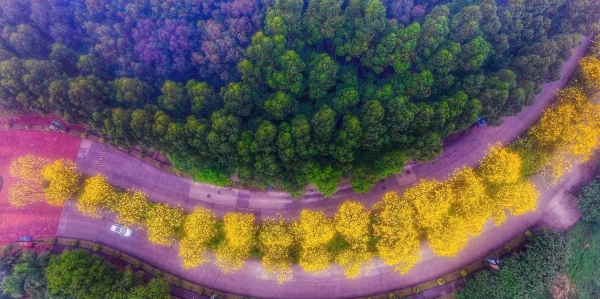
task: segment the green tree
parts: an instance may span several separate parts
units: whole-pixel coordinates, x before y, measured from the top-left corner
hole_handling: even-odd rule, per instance
[[[221,88],[220,95],[222,102],[223,100],[224,107],[227,112],[241,117],[250,116],[251,112],[253,108],[253,102],[248,88],[246,85],[238,83],[229,83],[229,84]]]
[[[272,89],[285,91],[293,94],[297,94],[301,92],[303,87],[303,77],[302,73],[306,66],[298,54],[292,50],[287,51],[275,61],[277,62],[274,68],[268,70],[266,78],[267,83]]]
[[[580,190],[578,195],[576,199],[578,208],[581,212],[583,220],[600,224],[600,180],[595,180],[588,185],[584,187]]]
[[[270,96],[264,104],[264,108],[273,118],[277,120],[281,120],[285,119],[288,115],[293,114],[297,109],[298,101],[294,99],[287,94],[281,91],[278,91]]]
[[[199,116],[205,116],[218,108],[219,104],[212,86],[210,86],[204,82],[199,82],[192,79],[187,82],[186,87],[187,94],[190,101],[191,107],[191,111],[194,115]]]
[[[188,107],[188,101],[186,91],[183,85],[179,83],[170,80],[166,80],[161,89],[161,94],[158,98],[159,107],[169,112],[175,113],[175,115],[183,115]]]
[[[384,122],[385,112],[380,102],[376,100],[371,100],[365,104],[362,110],[361,122],[362,126],[362,146],[364,150],[375,152],[380,150],[388,141],[387,129]]]
[[[34,253],[25,252],[17,261],[11,273],[4,278],[0,287],[4,295],[8,295],[17,298],[25,297],[36,299],[42,299],[47,298],[46,289],[46,285],[44,269],[48,264],[49,260],[49,254],[42,254],[38,255]]]
[[[328,90],[335,86],[337,75],[339,69],[337,63],[327,54],[323,53],[315,57],[310,65],[309,84],[308,82],[309,90],[309,98],[316,100],[322,98],[326,95]]]
[[[52,257],[46,270],[47,285],[52,294],[57,295],[64,295],[82,299],[89,299],[112,298],[112,296],[119,288],[117,283],[122,276],[116,269],[112,267],[105,261],[99,257],[93,256],[82,250],[74,250]]]
[[[151,99],[151,94],[152,90],[150,86],[146,83],[136,78],[120,78],[113,81],[109,82],[109,88],[111,89],[112,97],[120,103],[125,104],[142,104],[149,103]]]
[[[324,39],[330,39],[334,38],[336,31],[339,29],[343,22],[341,6],[343,1],[339,0],[314,0],[309,1],[307,9],[303,17],[302,22],[304,29],[307,33],[307,43],[312,45],[317,44],[321,45]]]

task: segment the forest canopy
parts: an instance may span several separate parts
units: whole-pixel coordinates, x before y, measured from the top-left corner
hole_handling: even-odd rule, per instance
[[[87,124],[88,129],[109,138],[113,144],[126,147],[134,146],[164,152],[179,170],[191,174],[194,179],[220,185],[229,184],[233,173],[243,182],[260,187],[277,186],[296,196],[302,196],[305,184],[313,183],[326,197],[335,193],[341,178],[348,179],[356,192],[367,192],[375,182],[400,172],[407,160],[432,161],[441,150],[443,137],[466,129],[481,116],[497,124],[502,116],[518,114],[522,107],[531,104],[542,83],[558,79],[560,66],[580,40],[580,34],[589,34],[600,29],[600,7],[591,0],[456,0],[452,1],[400,0],[187,0],[169,1],[145,0],[71,0],[0,0],[0,102],[6,110],[57,113],[67,121]]]

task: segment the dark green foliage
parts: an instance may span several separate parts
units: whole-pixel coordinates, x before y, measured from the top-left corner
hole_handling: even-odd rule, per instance
[[[71,251],[52,257],[45,271],[48,291],[54,296],[67,296],[80,299],[119,298],[170,298],[169,294],[170,290],[168,285],[165,281],[155,280],[151,281],[147,286],[143,286],[141,277],[134,275],[129,267],[125,272],[121,272],[109,265],[106,261],[99,257],[90,254],[82,250]]]
[[[50,258],[48,254],[43,254],[39,255],[31,253],[25,252],[19,259],[15,261],[14,267],[8,271],[7,275],[2,282],[1,287],[3,295],[8,295],[14,298],[20,298],[27,295],[29,298],[38,299],[42,299],[47,298],[46,289],[46,282],[44,278],[44,268],[48,266],[49,258]]]
[[[596,223],[583,221],[574,226],[569,233],[569,237],[571,240],[571,259],[569,267],[570,278],[575,285],[575,289],[579,299],[590,299],[599,298],[600,294],[600,226]]]
[[[595,180],[588,185],[582,188],[579,193],[577,197],[577,203],[578,207],[582,214],[582,219],[586,221],[595,223],[600,225],[600,180]]]
[[[531,103],[541,84],[558,78],[560,66],[580,39],[575,33],[588,33],[599,28],[597,4],[589,0],[542,0],[537,1],[451,0],[359,0],[183,1],[180,6],[163,5],[156,1],[112,1],[108,6],[102,1],[2,1],[0,45],[0,103],[6,110],[56,112],[68,122],[80,122],[115,145],[161,151],[172,159],[175,168],[201,181],[219,185],[231,184],[229,177],[235,173],[243,183],[265,188],[279,186],[299,198],[310,181],[325,195],[334,194],[339,180],[348,179],[357,193],[369,190],[375,182],[400,171],[406,160],[431,161],[440,153],[444,137],[467,129],[480,116],[498,124],[502,116],[515,114]]]
[[[569,248],[569,238],[563,234],[544,230],[533,234],[524,251],[502,260],[502,269],[498,271],[484,270],[478,273],[471,279],[467,279],[465,288],[456,293],[456,299],[510,299],[519,298],[530,299],[549,298],[549,289],[557,275],[565,272],[570,259]]]

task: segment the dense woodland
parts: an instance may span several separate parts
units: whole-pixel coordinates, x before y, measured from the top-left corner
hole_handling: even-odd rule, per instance
[[[306,184],[313,182],[326,197],[334,193],[341,178],[347,178],[356,192],[367,192],[376,181],[401,171],[407,160],[431,161],[440,152],[444,136],[467,129],[479,116],[498,124],[502,116],[515,114],[532,102],[542,83],[558,79],[560,66],[579,42],[581,34],[596,32],[600,27],[600,6],[593,0],[456,0],[452,1],[402,0],[168,0],[0,0],[0,103],[8,111],[56,112],[69,122],[85,123],[90,130],[110,138],[112,143],[126,147],[135,146],[167,153],[175,167],[201,181],[222,185],[229,183],[230,174],[236,174],[242,182],[261,187],[276,186],[300,197]]]

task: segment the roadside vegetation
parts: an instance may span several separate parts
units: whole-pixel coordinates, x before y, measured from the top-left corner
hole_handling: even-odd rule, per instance
[[[502,299],[525,298],[580,299],[591,299],[600,297],[600,218],[598,213],[600,205],[600,180],[596,180],[581,189],[576,201],[583,218],[567,233],[544,231],[534,233],[523,251],[503,260],[499,271],[485,270],[475,274],[473,278],[467,280],[465,288],[456,294],[456,299]]]
[[[542,83],[558,79],[560,66],[580,40],[580,34],[590,34],[599,28],[600,7],[592,0],[495,1],[491,0],[348,0],[184,1],[176,5],[164,5],[156,1],[66,1],[1,0],[0,23],[0,104],[9,111],[56,113],[66,121],[85,124],[91,132],[99,134],[116,146],[160,151],[169,157],[175,168],[190,175],[193,179],[217,185],[229,185],[233,174],[243,183],[263,188],[282,188],[297,198],[303,195],[305,186],[311,182],[326,197],[335,193],[342,178],[348,180],[355,192],[368,192],[375,182],[400,172],[407,161],[432,161],[441,150],[444,137],[465,130],[481,116],[493,124],[531,104]]]
[[[129,267],[121,271],[108,264],[105,260],[82,250],[75,250],[56,255],[46,253],[22,252],[19,257],[8,256],[0,259],[0,269],[4,274],[0,287],[1,297],[7,299],[27,298],[36,299],[63,298],[86,299],[170,299],[170,287],[164,280],[154,279],[147,283],[143,282],[143,272],[133,272]]]

